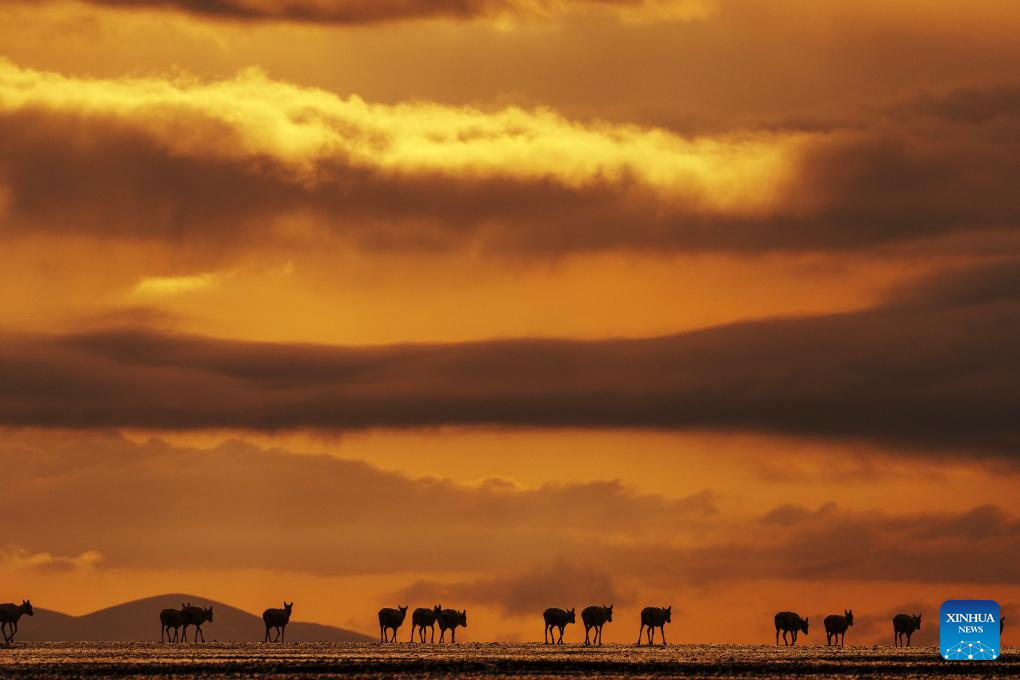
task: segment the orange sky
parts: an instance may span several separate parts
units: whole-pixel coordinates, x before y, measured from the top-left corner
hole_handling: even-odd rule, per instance
[[[76,614],[160,592],[190,591],[255,611],[283,598],[297,601],[295,617],[370,631],[379,606],[446,604],[472,613],[465,640],[536,639],[538,611],[615,600],[621,614],[605,639],[626,642],[642,605],[674,604],[674,640],[768,642],[772,612],[790,608],[815,618],[852,606],[859,621],[854,642],[887,641],[887,616],[901,609],[933,611],[949,597],[995,597],[1010,612],[1020,593],[1016,406],[1020,403],[1020,249],[1016,179],[1020,172],[1020,9],[1000,2],[749,3],[729,0],[230,1],[92,2],[0,2],[0,488],[26,518],[0,542],[0,597]]]

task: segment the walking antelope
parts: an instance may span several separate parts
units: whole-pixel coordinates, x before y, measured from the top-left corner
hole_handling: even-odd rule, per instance
[[[921,614],[914,615],[901,613],[894,616],[893,620],[894,634],[894,646],[903,646],[902,640],[904,635],[906,638],[906,646],[910,646],[910,642],[912,634],[915,630],[919,630],[921,623]]]
[[[612,622],[613,606],[612,604],[608,606],[603,606],[593,605],[585,608],[582,612],[582,620],[585,627],[586,634],[585,645],[596,643],[602,645],[602,633],[603,625],[607,622]],[[594,636],[591,642],[589,642],[589,632],[593,627],[595,630]]]
[[[849,610],[845,610],[842,616],[834,614],[826,617],[823,622],[825,628],[828,646],[835,642],[844,647],[845,639],[845,634],[848,627],[853,626],[854,622],[852,609]]]
[[[397,637],[397,630],[402,624],[406,616],[408,606],[398,606],[398,608],[386,608],[380,609],[378,615],[380,630],[381,642],[395,642]],[[391,641],[388,632],[391,628],[393,632],[393,636]]]
[[[656,626],[660,629],[662,640],[662,646],[666,645],[664,630],[665,623],[671,622],[671,605],[663,608],[657,607],[647,607],[642,610],[641,615],[641,625],[637,642],[638,647],[641,645],[641,636],[646,626],[647,628],[648,643],[650,647],[654,641],[654,633]]]
[[[467,623],[466,610],[460,611],[453,609],[441,609],[437,616],[437,621],[439,625],[441,633],[440,642],[444,641],[446,629],[451,630],[451,643],[456,643],[455,634],[457,626],[467,627]]]
[[[181,612],[183,623],[183,641],[187,642],[187,628],[193,625],[195,628],[194,641],[197,642],[200,635],[203,643],[205,642],[204,633],[202,630],[203,623],[213,621],[213,610],[211,606],[206,608],[195,606],[191,606],[190,603],[182,607]]]
[[[292,612],[293,602],[287,603],[285,600],[283,608],[270,608],[265,610],[263,614],[263,620],[266,628],[264,642],[269,642],[284,641],[285,637],[285,629],[288,623]],[[270,631],[276,628],[277,634],[275,639],[270,639]]]
[[[781,630],[784,643],[788,646],[796,644],[799,632],[803,632],[807,636],[809,626],[807,618],[802,619],[796,612],[783,611],[776,614],[774,618],[776,631],[776,644],[778,647],[780,632]],[[787,640],[787,633],[792,633],[792,643]]]
[[[438,616],[442,609],[441,605],[436,604],[434,608],[430,609],[426,608],[416,608],[412,614],[412,625],[410,642],[414,642],[415,633],[415,629],[418,628],[420,636],[420,643],[425,643],[425,627],[429,628],[431,632],[430,642],[435,642],[434,637],[435,624]]]
[[[34,616],[34,612],[31,604],[29,600],[23,600],[22,605],[16,605],[12,603],[0,604],[0,631],[3,635],[5,644],[12,642],[18,630],[18,622],[22,615],[26,614],[30,616]],[[8,635],[8,627],[11,629]]]
[[[172,608],[162,609],[159,616],[161,624],[161,642],[178,642],[180,630],[184,624],[184,620],[180,610]],[[172,639],[170,633],[171,629],[173,632]]]
[[[563,636],[566,625],[576,622],[574,609],[566,610],[558,608],[550,608],[545,610],[543,614],[545,623],[545,643],[563,644]],[[559,629],[559,640],[555,639],[554,627]]]

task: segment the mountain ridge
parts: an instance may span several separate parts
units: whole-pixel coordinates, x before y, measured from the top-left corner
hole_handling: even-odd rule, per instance
[[[165,608],[178,608],[183,603],[213,607],[214,620],[202,626],[207,640],[260,641],[264,639],[265,627],[261,617],[225,603],[190,594],[170,593],[130,601],[106,607],[78,617],[42,607],[35,607],[35,616],[21,618],[17,639],[23,641],[147,641],[160,639],[159,612]],[[370,641],[374,638],[356,631],[322,624],[294,620],[287,626],[286,639],[292,642],[349,642]]]

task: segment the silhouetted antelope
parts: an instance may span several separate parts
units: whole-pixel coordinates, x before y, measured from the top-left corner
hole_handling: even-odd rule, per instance
[[[451,643],[455,643],[455,631],[458,626],[467,627],[466,610],[460,611],[452,609],[441,609],[437,616],[437,622],[440,628],[441,632],[440,642],[443,643],[445,636],[445,632],[448,628],[451,632]]]
[[[3,635],[5,644],[12,642],[18,630],[18,622],[22,615],[35,616],[30,601],[24,599],[21,605],[16,605],[12,603],[0,604],[0,631]],[[9,636],[7,629],[9,625],[10,631]]]
[[[431,630],[430,642],[434,643],[434,636],[435,624],[438,616],[442,609],[441,605],[436,604],[434,608],[430,609],[424,608],[417,608],[412,614],[412,621],[411,636],[409,642],[413,642],[416,626],[419,630],[421,643],[425,643],[425,628],[427,627]]]
[[[844,646],[845,640],[845,634],[849,626],[853,626],[854,622],[852,609],[844,611],[844,615],[830,615],[825,618],[823,622],[825,628],[827,639],[827,646],[832,644],[834,638],[840,646]]]
[[[180,610],[171,608],[161,610],[159,617],[161,624],[161,642],[165,641],[170,642],[178,642],[180,629],[184,624],[184,620]],[[173,631],[173,636],[171,640],[170,634],[171,628]]]
[[[380,628],[381,642],[395,642],[397,637],[397,630],[402,624],[406,616],[408,606],[398,606],[398,609],[388,608],[384,608],[379,610],[378,616]],[[388,629],[393,629],[393,639],[389,640]]]
[[[596,641],[600,646],[602,643],[602,631],[603,625],[607,622],[612,622],[612,616],[613,604],[606,606],[599,606],[595,605],[587,607],[582,611],[582,619],[586,632],[585,645],[589,645]],[[594,640],[589,641],[589,632],[591,628],[595,628],[595,633]]]
[[[662,638],[662,645],[665,646],[666,642],[664,631],[664,624],[671,622],[671,605],[663,608],[655,607],[647,607],[642,610],[641,615],[641,625],[637,642],[638,647],[641,645],[641,635],[647,625],[649,647],[654,643],[654,631],[657,626],[660,629]]]
[[[549,608],[544,611],[545,630],[544,628],[545,643],[563,644],[563,637],[565,626],[576,622],[574,609],[566,610],[558,608]],[[559,638],[557,642],[553,628],[559,628]]]
[[[183,606],[180,612],[183,620],[182,641],[187,642],[187,628],[193,625],[196,629],[193,642],[197,642],[200,635],[203,643],[205,642],[204,633],[201,626],[205,622],[213,622],[213,610],[211,606],[207,608],[193,606],[189,603]]]
[[[285,601],[282,609],[276,608],[270,608],[264,611],[263,615],[263,619],[266,629],[264,642],[269,641],[269,642],[284,641],[285,637],[285,630],[292,612],[293,602],[289,603]],[[276,639],[270,640],[270,630],[275,628],[277,631]]]
[[[894,616],[893,621],[895,646],[902,646],[902,636],[906,635],[906,646],[910,646],[910,642],[912,634],[915,630],[919,630],[921,623],[921,614],[913,615],[901,613]]]
[[[807,635],[809,626],[807,618],[802,619],[799,615],[794,612],[783,611],[775,614],[776,640],[777,647],[779,643],[780,630],[782,633],[783,640],[786,646],[795,645],[800,631]],[[787,640],[787,633],[792,633],[792,643]]]

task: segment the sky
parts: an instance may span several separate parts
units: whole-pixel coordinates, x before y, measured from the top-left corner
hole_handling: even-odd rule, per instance
[[[544,608],[615,604],[605,641],[631,642],[644,605],[673,605],[670,641],[770,643],[776,610],[796,610],[815,624],[807,641],[821,642],[823,616],[854,608],[849,644],[890,643],[892,614],[924,612],[933,623],[943,599],[998,599],[1007,617],[1020,613],[1020,191],[1020,6],[1005,2],[724,0],[95,0],[84,2],[3,0],[0,7],[0,487],[11,517],[0,540],[0,598],[76,614],[163,592],[190,592],[253,611],[295,600],[294,617],[374,633],[378,608],[403,604],[468,609],[467,641],[536,640]],[[923,626],[920,641],[936,640],[936,625]]]

